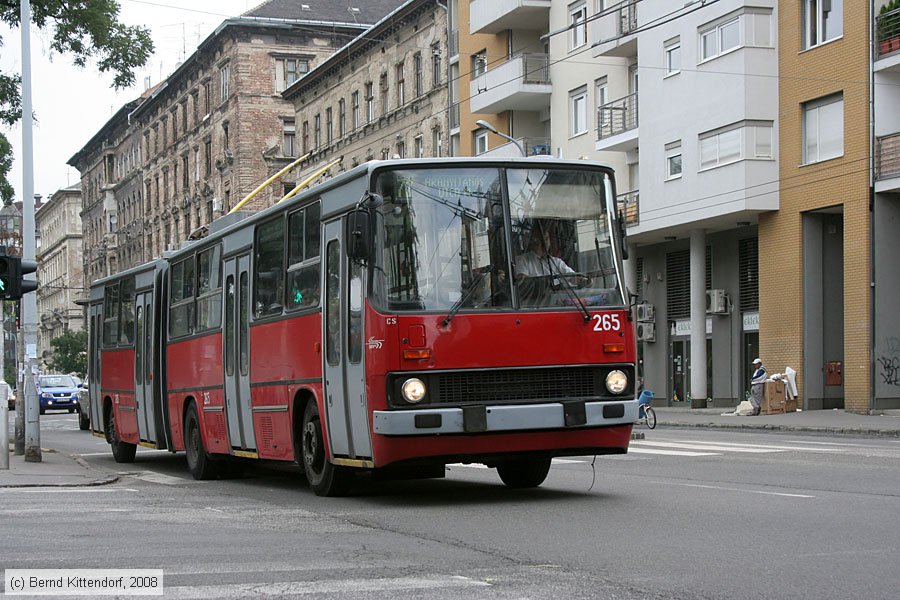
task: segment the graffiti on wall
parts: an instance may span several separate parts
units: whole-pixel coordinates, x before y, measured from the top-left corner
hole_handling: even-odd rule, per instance
[[[880,374],[883,383],[887,385],[900,386],[900,338],[894,337],[885,338],[884,353],[877,359],[880,367]]]

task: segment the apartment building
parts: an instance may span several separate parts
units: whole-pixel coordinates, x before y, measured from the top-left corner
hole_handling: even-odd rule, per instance
[[[48,356],[52,351],[50,342],[67,331],[79,331],[83,329],[83,311],[75,303],[83,284],[82,206],[81,187],[80,183],[57,191],[35,213],[36,228],[40,233],[41,242],[36,254],[38,266],[37,279],[40,283],[36,292],[37,314],[39,319],[38,340],[38,352],[41,357]]]
[[[451,51],[451,138],[453,155],[464,156],[488,155],[499,156],[519,156],[523,152],[529,155],[550,153],[549,132],[551,88],[548,49],[542,36],[548,32],[551,0],[450,0]],[[489,127],[478,125],[479,120],[487,123]],[[504,136],[492,133],[492,128]]]
[[[292,122],[296,124],[297,138],[285,143],[284,152],[292,156],[310,155],[296,170],[298,183],[325,165],[334,163],[333,173],[349,169],[369,160],[401,157],[447,156],[449,146],[447,109],[449,100],[446,69],[447,49],[447,7],[436,0],[409,0],[313,69],[284,91],[283,97],[293,104]]]
[[[226,19],[167,79],[121,109],[69,162],[81,172],[84,198],[85,288],[94,280],[160,255],[176,247],[192,233],[226,212],[256,186],[291,162],[292,150],[287,144],[294,132],[294,107],[280,95],[286,88],[400,4],[400,0],[354,0],[344,3],[316,0],[299,3],[284,0],[270,0],[236,18]],[[283,190],[272,188],[257,197],[249,209],[263,208],[282,196]]]
[[[591,54],[596,64],[593,102],[597,107],[593,145],[597,152],[622,154],[626,172],[617,177],[629,225],[630,253],[628,280],[641,301],[653,307],[638,324],[640,371],[645,386],[670,405],[732,406],[746,394],[750,363],[759,351],[759,278],[757,228],[759,216],[778,209],[778,4],[772,0],[722,0],[712,4],[693,3],[675,6],[663,0],[597,3],[595,16],[588,20]],[[588,3],[570,3],[570,40],[587,17]],[[590,91],[590,83],[569,92],[570,115],[576,108],[575,100]]]

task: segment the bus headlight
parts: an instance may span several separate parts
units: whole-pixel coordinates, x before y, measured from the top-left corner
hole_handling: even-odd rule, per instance
[[[613,370],[607,375],[606,382],[606,386],[609,391],[614,394],[619,394],[625,391],[628,383],[628,378],[621,370]]]
[[[403,396],[406,401],[414,404],[420,402],[425,396],[426,390],[424,382],[417,378],[410,378],[403,383],[401,390]]]

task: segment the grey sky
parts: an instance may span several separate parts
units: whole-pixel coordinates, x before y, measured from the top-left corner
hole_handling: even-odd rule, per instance
[[[78,183],[79,172],[65,164],[124,103],[136,97],[145,89],[147,78],[153,85],[172,72],[179,61],[193,52],[199,41],[205,38],[225,18],[238,15],[259,4],[263,0],[191,0],[178,2],[174,0],[120,0],[120,20],[129,25],[141,24],[150,27],[156,51],[147,67],[136,73],[136,85],[130,89],[116,92],[111,88],[112,74],[101,75],[91,64],[80,70],[64,55],[51,55],[49,49],[50,35],[32,26],[31,40],[33,109],[37,119],[34,131],[34,191],[47,197],[59,189]],[[7,72],[21,72],[21,31],[0,25],[0,31],[4,44],[0,49],[0,68]],[[2,129],[14,147],[15,161],[8,177],[15,189],[15,200],[21,200],[22,186],[22,128]]]

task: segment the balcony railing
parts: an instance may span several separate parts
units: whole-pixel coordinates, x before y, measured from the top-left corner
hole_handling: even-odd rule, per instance
[[[895,52],[900,51],[900,9],[895,9],[877,17],[877,57],[881,57]]]
[[[635,190],[630,192],[624,193],[617,196],[617,207],[620,214],[624,216],[624,221],[627,226],[635,225],[639,224],[639,191]]]
[[[900,132],[886,136],[876,138],[876,162],[875,167],[876,171],[875,176],[876,179],[886,179],[900,176]]]
[[[459,55],[459,30],[454,30],[450,32],[449,41],[449,56],[452,57]]]
[[[458,103],[451,104],[449,115],[449,119],[450,129],[455,129],[460,127],[460,109]]]
[[[627,96],[605,104],[598,108],[598,140],[600,140],[620,134],[638,127],[638,96],[636,92]]]
[[[550,84],[549,61],[549,55],[545,54],[531,53],[523,53],[520,55],[524,61],[523,83],[530,84]]]
[[[618,17],[618,30],[620,35],[628,34],[637,29],[637,1],[630,1],[632,2],[622,3],[617,7]]]

